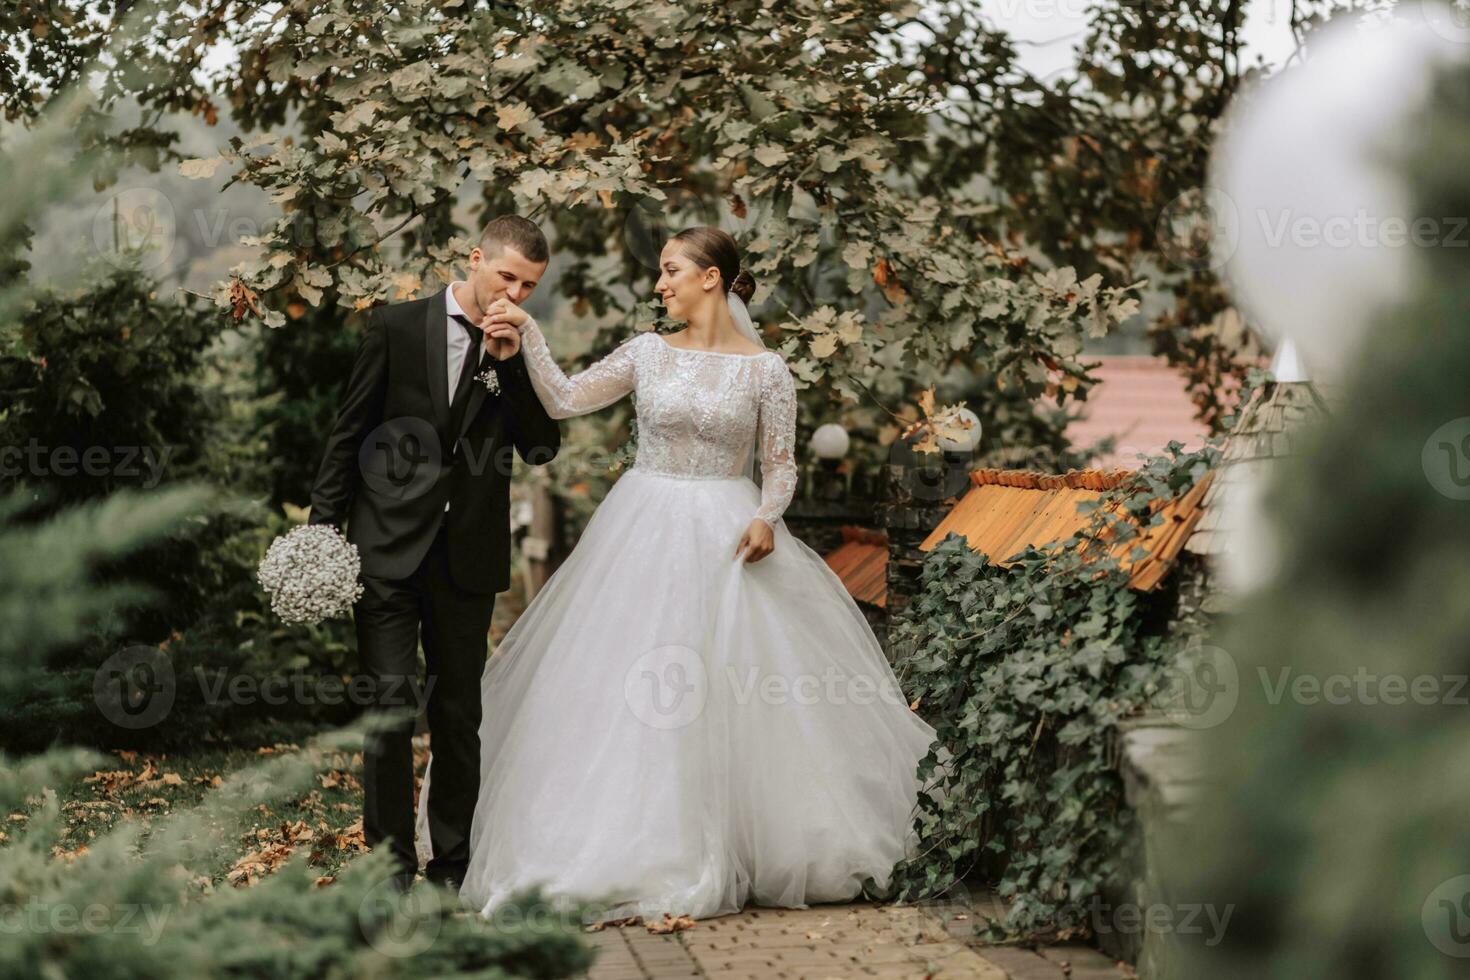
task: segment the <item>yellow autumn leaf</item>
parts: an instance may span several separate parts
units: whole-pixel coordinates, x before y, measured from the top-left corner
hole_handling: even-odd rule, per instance
[[[915,452],[924,453],[935,453],[939,452],[939,445],[934,432],[929,428],[921,430],[920,438],[916,441],[912,443],[912,447]]]
[[[587,132],[579,132],[567,138],[564,143],[566,148],[577,151],[585,151],[602,147],[602,142],[595,133]]]
[[[647,931],[654,934],[667,934],[696,928],[696,923],[692,918],[686,915],[680,915],[676,917],[668,913],[664,913],[662,921],[646,923]]]
[[[768,167],[774,167],[784,163],[790,158],[784,147],[777,144],[764,144],[756,149],[752,154],[759,162]]]
[[[207,179],[213,177],[218,167],[224,160],[219,156],[212,158],[195,158],[181,161],[179,165],[179,172],[183,177],[191,179]]]
[[[832,355],[837,348],[838,341],[835,334],[825,333],[811,341],[810,348],[813,355],[819,358],[826,358]]]
[[[533,114],[529,106],[523,103],[518,103],[502,107],[497,110],[497,125],[504,130],[510,130],[530,120]]]
[[[395,298],[400,300],[412,297],[422,285],[420,277],[413,273],[403,272],[393,277],[393,283],[396,291]]]

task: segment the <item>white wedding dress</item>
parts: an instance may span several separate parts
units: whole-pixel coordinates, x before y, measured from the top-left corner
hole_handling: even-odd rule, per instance
[[[636,463],[611,487],[572,552],[508,631],[483,673],[482,768],[462,898],[489,916],[513,893],[539,884],[548,900],[590,904],[599,919],[683,913],[697,918],[735,912],[748,902],[787,907],[853,899],[867,877],[886,890],[894,863],[912,853],[918,764],[928,751],[935,731],[910,710],[872,630],[836,575],[780,519],[794,492],[795,390],[785,361],[776,351],[747,355],[676,348],[654,333],[640,334],[573,378],[559,370],[534,319],[523,328],[523,350],[533,385],[550,416],[561,418],[596,411],[634,392],[638,427]],[[775,551],[754,564],[735,557],[736,545],[753,517],[774,528]],[[426,773],[419,808],[419,848],[427,845],[426,805],[431,781]],[[759,435],[760,489],[742,472]]]

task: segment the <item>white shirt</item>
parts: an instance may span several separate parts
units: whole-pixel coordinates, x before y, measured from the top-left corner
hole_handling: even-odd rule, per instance
[[[470,348],[470,338],[464,327],[452,318],[456,313],[473,320],[462,308],[455,298],[454,287],[463,281],[456,281],[446,288],[445,302],[446,306],[446,319],[445,324],[447,344],[447,390],[450,401],[453,398],[465,358]],[[449,505],[446,501],[445,511],[449,511]]]
[[[464,327],[452,318],[457,314],[464,316],[473,322],[474,318],[468,316],[455,299],[454,287],[460,283],[457,281],[446,288],[447,374],[449,399],[453,399],[465,357],[470,348],[470,338]]]

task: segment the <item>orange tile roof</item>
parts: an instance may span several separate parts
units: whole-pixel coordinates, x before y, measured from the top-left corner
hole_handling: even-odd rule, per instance
[[[1100,456],[1094,464],[1100,468],[1138,465],[1138,454],[1159,455],[1172,439],[1181,442],[1186,450],[1198,449],[1208,436],[1207,428],[1196,419],[1196,409],[1189,396],[1184,375],[1157,356],[1099,356],[1100,365],[1089,373],[1098,379],[1081,405],[1082,417],[1070,422],[1065,433],[1076,448],[1086,448],[1109,436],[1117,437],[1115,450]]]
[[[888,539],[885,533],[845,525],[842,529],[844,543],[824,558],[827,564],[839,577],[855,600],[882,608],[886,607],[887,585]]]
[[[1117,487],[1132,475],[1127,471],[1075,471],[1059,476],[1025,471],[977,470],[971,474],[972,487],[919,547],[928,552],[950,533],[961,534],[972,548],[986,555],[993,564],[1006,565],[1029,546],[1039,547],[1063,542],[1088,525],[1093,511],[1079,511],[1079,505],[1100,500],[1105,491]],[[1210,480],[1207,476],[1182,497],[1163,505],[1164,521],[1144,531],[1142,538],[1117,543],[1108,549],[1130,573],[1130,586],[1147,592],[1163,580],[1200,517],[1203,496]],[[1143,556],[1135,558],[1134,551],[1142,546]]]

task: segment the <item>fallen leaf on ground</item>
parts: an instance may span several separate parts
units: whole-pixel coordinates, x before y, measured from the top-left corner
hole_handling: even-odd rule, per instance
[[[274,872],[290,855],[294,847],[284,843],[273,843],[260,850],[242,857],[227,874],[227,878],[236,886],[250,886],[261,877]]]
[[[596,923],[588,926],[586,931],[599,932],[609,927],[614,928],[620,928],[626,926],[640,925],[644,922],[641,917],[634,916],[626,918],[608,920]]]
[[[357,792],[362,791],[362,786],[358,779],[349,772],[339,769],[335,769],[327,773],[318,774],[317,778],[323,788],[328,789],[343,789],[348,791]]]
[[[686,915],[675,916],[665,913],[661,921],[647,924],[647,929],[650,933],[659,934],[666,934],[693,929],[696,924],[694,920]]]

